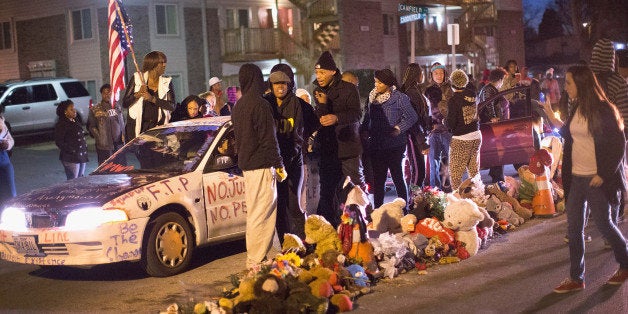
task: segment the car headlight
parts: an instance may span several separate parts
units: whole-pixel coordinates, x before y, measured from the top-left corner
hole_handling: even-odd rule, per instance
[[[96,207],[89,207],[76,210],[69,213],[66,218],[65,229],[78,230],[93,229],[103,224],[122,221],[128,221],[128,217],[125,211],[118,209],[104,209]]]
[[[0,216],[0,229],[11,231],[25,231],[27,228],[27,224],[26,217],[25,213],[22,208],[10,207],[6,207],[2,212]]]

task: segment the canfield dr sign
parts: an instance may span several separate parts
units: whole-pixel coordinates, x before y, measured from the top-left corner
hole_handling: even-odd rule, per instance
[[[419,7],[410,5],[400,4],[398,6],[398,11],[401,13],[412,13],[408,15],[404,15],[400,16],[400,24],[402,24],[423,19],[426,17],[428,11],[427,7]]]

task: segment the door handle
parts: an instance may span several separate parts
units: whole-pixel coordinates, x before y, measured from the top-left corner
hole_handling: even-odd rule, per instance
[[[21,108],[23,109],[21,110],[29,110],[30,108],[30,106],[26,106]]]

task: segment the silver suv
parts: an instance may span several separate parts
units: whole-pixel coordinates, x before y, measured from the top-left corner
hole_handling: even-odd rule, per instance
[[[0,105],[4,111],[4,117],[14,135],[47,132],[52,130],[57,120],[56,109],[57,104],[64,100],[71,99],[83,124],[87,122],[90,107],[92,103],[91,97],[80,81],[70,78],[35,78],[26,80],[12,80],[0,84]]]

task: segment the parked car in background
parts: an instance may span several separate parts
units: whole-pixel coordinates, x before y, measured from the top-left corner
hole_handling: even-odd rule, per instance
[[[0,259],[18,263],[51,266],[93,265],[137,260],[149,275],[160,277],[174,275],[187,269],[195,249],[200,246],[243,238],[245,229],[247,212],[244,197],[244,181],[233,154],[233,128],[229,117],[213,117],[177,122],[149,130],[128,143],[89,175],[18,196],[8,201],[0,212]]]
[[[8,81],[0,84],[0,106],[4,107],[4,115],[7,123],[11,129],[12,134],[16,135],[38,133],[52,131],[57,120],[56,107],[59,102],[69,99],[73,100],[79,118],[84,125],[87,121],[90,107],[92,103],[91,96],[80,81],[70,78],[32,78],[34,79]]]
[[[496,166],[511,164],[515,165],[520,164],[528,164],[530,158],[534,152],[540,148],[540,134],[542,134],[542,120],[541,118],[544,114],[540,108],[539,102],[530,98],[530,86],[519,86],[501,92],[486,100],[478,104],[478,113],[485,109],[487,104],[499,97],[511,94],[513,95],[510,107],[510,119],[500,121],[492,123],[484,123],[479,126],[482,133],[482,141],[480,155],[480,167],[484,169]]]

